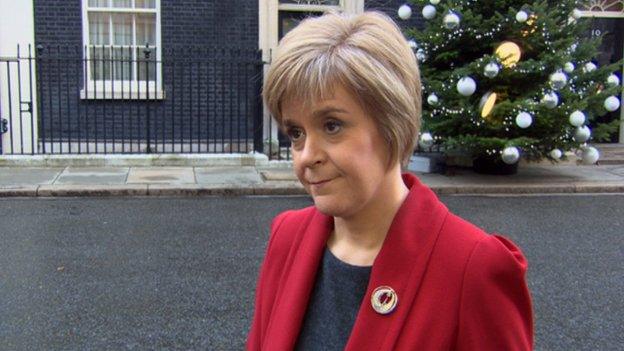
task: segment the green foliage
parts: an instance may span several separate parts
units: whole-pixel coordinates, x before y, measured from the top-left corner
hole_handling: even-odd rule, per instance
[[[431,132],[447,151],[467,151],[473,156],[500,153],[505,146],[517,146],[527,160],[537,160],[548,157],[552,149],[571,150],[581,145],[572,138],[576,128],[569,123],[569,114],[576,110],[583,111],[590,121],[606,113],[603,101],[610,95],[620,96],[621,86],[609,87],[606,82],[608,75],[622,67],[622,62],[585,72],[584,65],[597,56],[600,38],[587,39],[588,22],[584,19],[571,20],[572,11],[579,5],[575,0],[550,1],[478,0],[442,0],[436,6],[437,13],[434,18],[426,21],[425,30],[407,29],[406,36],[416,41],[420,55],[426,56],[420,63],[423,86],[423,131]],[[512,41],[521,48],[521,60],[513,67],[503,67],[501,58],[494,54],[496,49],[504,41]],[[567,84],[560,90],[554,89],[550,81],[551,74],[563,70],[567,62],[575,64],[575,69],[567,75]],[[459,94],[456,88],[457,81],[464,76],[472,77],[477,82],[477,90],[473,95],[466,97]],[[495,92],[498,96],[496,105],[487,117],[481,118],[480,99],[488,92]],[[605,140],[618,128],[616,122],[598,125],[593,131],[593,140]],[[455,29],[446,29],[442,19],[450,11],[459,14],[461,21]],[[523,130],[515,124],[516,115],[523,111],[531,113],[533,123]],[[549,110],[541,101],[543,96],[553,90],[560,97],[558,106]],[[484,67],[492,61],[500,66],[499,74],[489,79],[484,73]],[[412,1],[413,11],[421,11],[429,0]],[[427,96],[433,93],[439,98],[439,104],[433,107],[427,103]],[[516,15],[521,9],[529,15],[528,20],[522,23],[516,20]]]

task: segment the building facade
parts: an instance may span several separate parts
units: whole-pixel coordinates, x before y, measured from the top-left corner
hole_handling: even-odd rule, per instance
[[[417,10],[408,21],[397,20],[397,10],[405,0],[175,0],[36,0],[20,1],[0,0],[0,67],[0,117],[4,122],[6,133],[1,133],[1,154],[116,153],[236,153],[260,151],[281,157],[279,150],[287,145],[261,103],[260,92],[263,77],[270,64],[272,54],[280,38],[304,17],[320,15],[329,10],[357,13],[367,10],[382,10],[404,26],[420,26],[424,21]],[[606,6],[604,1],[596,1],[583,12],[588,16],[610,12],[622,15],[621,2],[619,8]],[[611,15],[616,21],[609,25],[621,28],[621,16]],[[613,38],[622,56],[622,39]]]

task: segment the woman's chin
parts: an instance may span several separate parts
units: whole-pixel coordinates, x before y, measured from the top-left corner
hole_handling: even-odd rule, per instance
[[[313,197],[314,203],[317,210],[325,215],[329,216],[338,217],[344,217],[348,214],[348,210],[345,206],[338,203],[332,199],[328,198],[324,196],[316,196],[318,197]]]

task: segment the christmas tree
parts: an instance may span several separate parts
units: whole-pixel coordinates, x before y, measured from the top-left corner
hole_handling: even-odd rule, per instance
[[[583,163],[594,164],[599,156],[597,150],[589,145],[588,141],[604,139],[618,127],[617,122],[598,126],[591,130],[586,125],[597,117],[619,108],[620,78],[613,73],[621,67],[621,62],[599,68],[592,60],[597,54],[600,38],[586,38],[587,24],[577,8],[579,2],[571,0],[533,2],[508,0],[417,0],[399,7],[398,14],[401,19],[408,19],[413,11],[421,11],[425,22],[424,29],[408,28],[406,33],[419,61],[423,85],[423,125],[419,145],[426,148],[434,144],[441,145],[446,152],[460,151],[480,160],[490,160],[501,165],[517,163],[520,157],[533,161],[548,158],[554,162],[566,158],[565,151],[582,151]]]

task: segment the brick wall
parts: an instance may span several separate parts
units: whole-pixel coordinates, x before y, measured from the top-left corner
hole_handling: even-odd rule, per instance
[[[258,44],[258,0],[231,0],[227,1],[191,0],[161,1],[162,86],[167,98],[158,101],[80,100],[80,91],[84,85],[83,69],[85,64],[80,61],[82,48],[82,0],[34,0],[35,30],[35,43],[44,47],[39,64],[40,72],[40,114],[43,124],[43,136],[56,139],[101,138],[124,135],[131,139],[146,139],[149,112],[150,138],[194,139],[217,138],[221,139],[230,134],[249,135],[254,112],[256,80],[260,79],[258,66],[253,64]],[[245,63],[235,63],[242,58]]]

